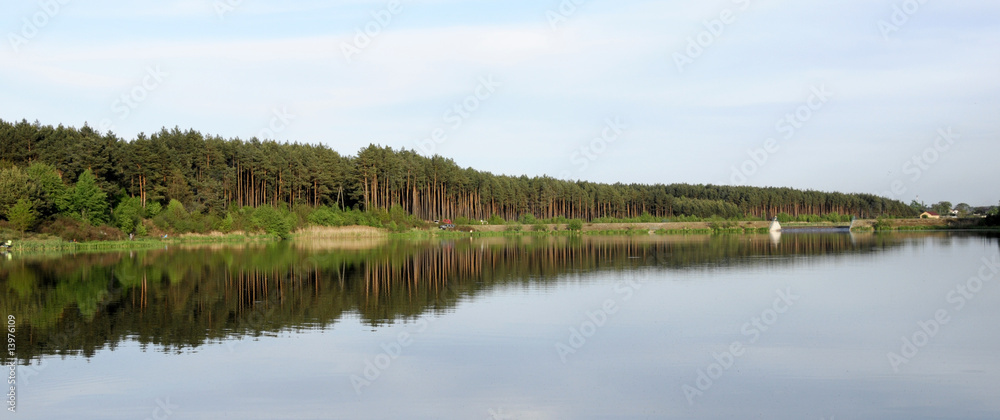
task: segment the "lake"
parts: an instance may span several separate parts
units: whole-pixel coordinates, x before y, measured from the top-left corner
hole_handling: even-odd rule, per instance
[[[556,236],[408,241],[370,239],[197,246],[171,245],[144,251],[13,256],[0,262],[3,314],[16,325],[14,355],[3,353],[4,365],[16,362],[16,415],[22,419],[356,419],[574,419],[599,418],[932,419],[1000,419],[1000,274],[1000,242],[997,235],[961,231],[905,234],[787,233],[782,235]]]

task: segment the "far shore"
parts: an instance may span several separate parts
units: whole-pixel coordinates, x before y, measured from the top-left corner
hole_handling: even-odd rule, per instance
[[[445,231],[437,228],[415,229],[405,232],[391,232],[387,229],[364,226],[327,227],[321,226],[311,226],[294,231],[290,238],[297,245],[311,247],[322,243],[329,247],[346,249],[373,246],[392,238],[407,238],[411,239],[480,236],[507,236],[561,234],[573,234],[565,224],[515,225],[481,225],[460,226]],[[137,238],[133,240],[121,240],[73,242],[51,237],[31,237],[21,240],[15,240],[11,251],[45,252],[50,251],[90,251],[157,248],[167,245],[183,245],[268,242],[278,241],[277,237],[261,233],[233,232],[209,232],[205,233],[187,233],[174,236]],[[771,221],[752,221],[629,223],[584,223],[579,234],[691,234],[732,233],[741,234],[766,233]],[[906,231],[972,229],[977,228],[977,221],[973,219],[888,219],[891,231]],[[781,224],[784,229],[800,227],[846,227],[848,223],[818,222],[789,222]],[[852,229],[856,232],[873,231],[874,220],[856,220]]]
[[[718,229],[722,225],[727,228],[762,229],[770,227],[771,221],[756,221],[684,222],[640,223],[583,223],[582,232],[593,232],[624,231],[628,230],[680,232]],[[973,227],[978,223],[978,219],[885,219],[892,224],[892,228],[903,229],[966,228]],[[784,227],[846,227],[851,223],[817,222],[787,222],[780,224]],[[478,232],[502,232],[509,231],[511,225],[482,225],[468,225],[471,230]],[[872,229],[876,219],[860,219],[855,221],[853,227],[857,229]],[[567,224],[544,224],[547,231],[567,231]],[[530,231],[534,225],[522,225],[522,231]]]

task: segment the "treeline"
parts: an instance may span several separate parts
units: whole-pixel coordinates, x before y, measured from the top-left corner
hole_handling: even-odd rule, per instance
[[[867,194],[846,194],[778,188],[675,184],[669,185],[605,184],[540,177],[498,175],[459,166],[452,160],[440,156],[424,157],[411,150],[398,150],[372,145],[360,150],[356,156],[345,156],[325,146],[271,141],[228,139],[175,128],[125,141],[112,133],[100,133],[87,126],[78,128],[0,121],[0,178],[0,218],[9,219],[13,207],[17,216],[27,214],[44,221],[62,213],[100,223],[110,223],[119,204],[132,199],[130,206],[144,209],[176,202],[190,215],[214,215],[221,219],[237,208],[323,207],[371,211],[398,208],[423,220],[465,217],[477,221],[494,216],[512,221],[529,214],[539,218],[565,217],[582,219],[691,216],[732,218],[739,217],[767,218],[783,212],[795,216],[803,214],[849,214],[865,218],[880,216],[914,216],[913,209],[898,201]],[[77,193],[75,203],[65,197],[68,193]]]

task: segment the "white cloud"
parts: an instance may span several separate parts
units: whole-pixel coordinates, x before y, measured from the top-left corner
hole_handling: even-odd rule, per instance
[[[999,27],[981,18],[998,7],[992,3],[930,4],[887,43],[874,24],[891,10],[892,1],[813,4],[757,0],[683,73],[678,73],[671,57],[723,10],[741,5],[730,0],[707,3],[650,1],[586,2],[553,32],[544,15],[546,5],[511,3],[502,18],[485,15],[486,2],[406,1],[405,10],[348,64],[340,49],[384,2],[245,2],[222,22],[214,14],[211,1],[192,0],[165,4],[145,2],[123,5],[101,2],[70,8],[22,53],[3,50],[0,88],[13,81],[38,93],[36,98],[11,97],[19,89],[1,89],[3,117],[36,119],[24,110],[44,109],[57,120],[42,123],[68,123],[80,112],[106,113],[115,97],[141,80],[146,66],[161,66],[171,77],[118,132],[124,136],[178,124],[226,136],[256,131],[271,107],[288,106],[301,116],[285,134],[303,142],[337,140],[336,149],[376,141],[407,149],[441,123],[444,111],[473,92],[478,78],[493,75],[503,87],[440,151],[460,161],[476,162],[484,147],[501,144],[512,150],[534,149],[540,161],[562,161],[602,119],[616,114],[637,123],[625,146],[604,156],[600,177],[667,183],[682,175],[716,179],[748,145],[774,134],[774,121],[806,99],[810,85],[827,84],[837,95],[800,142],[891,143],[895,148],[943,124],[961,125],[981,139],[1000,132],[990,111],[996,108]],[[534,174],[550,170],[511,156],[491,165]],[[774,164],[775,179],[801,179],[804,184],[827,182],[798,174],[795,164]],[[87,32],[116,21],[137,26],[128,38]],[[648,156],[670,156],[666,174],[642,175]],[[59,119],[63,108],[48,106],[43,98],[60,98],[60,106],[81,110]],[[996,154],[996,146],[981,140],[976,155]],[[963,185],[963,170],[948,175],[955,185]],[[831,153],[831,160],[851,160],[850,154]],[[854,179],[839,189],[857,189]],[[715,155],[698,152],[703,149],[723,151]]]

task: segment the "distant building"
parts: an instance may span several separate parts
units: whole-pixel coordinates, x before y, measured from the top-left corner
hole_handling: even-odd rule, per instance
[[[920,215],[920,218],[935,219],[939,219],[941,216],[937,213],[930,211],[926,211]]]

